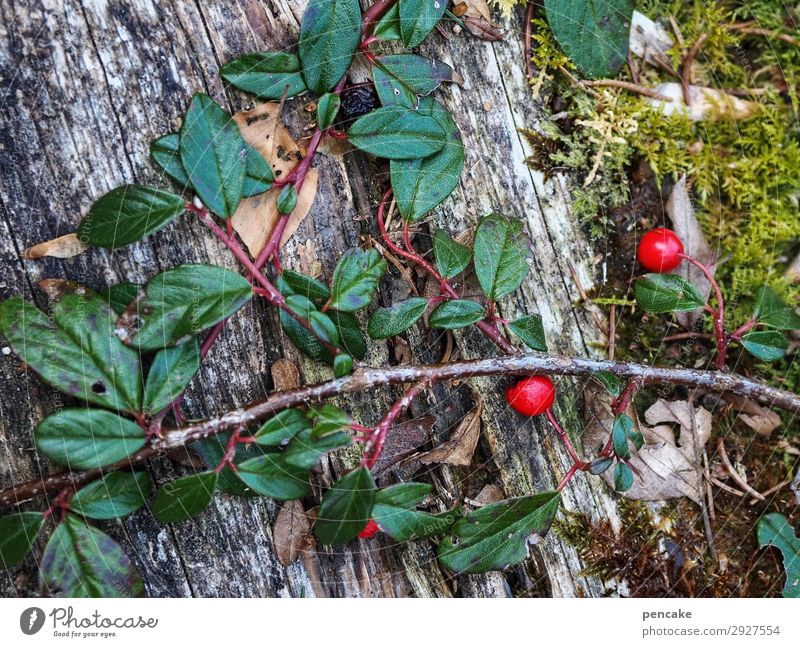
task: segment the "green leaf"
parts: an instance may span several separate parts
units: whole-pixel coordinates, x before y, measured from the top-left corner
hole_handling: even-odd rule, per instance
[[[112,472],[78,490],[71,498],[69,504],[71,510],[77,514],[94,519],[103,520],[115,519],[127,516],[142,507],[151,494],[153,485],[151,477],[145,472]]]
[[[332,126],[336,118],[341,104],[341,100],[338,94],[328,93],[319,98],[317,105],[317,127],[321,130],[326,130]]]
[[[209,437],[192,444],[192,450],[200,456],[208,470],[214,470],[224,458],[231,435],[230,433],[224,433]],[[233,496],[246,497],[254,497],[258,495],[245,485],[231,469],[226,465],[219,473],[216,485],[217,489]],[[237,443],[232,461],[236,463],[246,460],[252,456],[252,447]]]
[[[236,474],[247,486],[260,495],[269,497],[278,500],[288,500],[301,498],[310,492],[309,475],[307,469],[298,467],[287,463],[281,454],[275,453],[268,453],[237,464]]]
[[[436,307],[431,314],[428,321],[430,326],[434,328],[451,329],[456,329],[465,327],[476,323],[485,317],[485,312],[482,306],[474,301],[464,300],[451,300],[443,303]]]
[[[614,419],[612,430],[612,440],[615,453],[620,459],[626,459],[630,457],[630,450],[628,444],[628,438],[633,433],[634,425],[634,420],[625,414],[617,414]]]
[[[333,88],[348,70],[361,38],[361,12],[358,0],[309,0],[301,22],[299,42],[299,56],[302,66],[302,71],[307,87],[317,95],[321,95]]]
[[[401,483],[381,490],[377,493],[371,517],[383,531],[400,543],[414,539],[420,539],[448,531],[457,518],[453,512],[436,515],[415,510],[417,506],[427,497],[431,490],[431,486],[423,483]]]
[[[379,108],[362,116],[353,123],[348,132],[349,141],[358,148],[370,154],[389,159],[413,159],[426,157],[435,153],[445,147],[449,139],[447,131],[438,120],[421,112],[398,105],[392,105]]]
[[[221,267],[195,264],[185,264],[157,275],[150,280],[137,299],[118,320],[116,331],[124,343],[144,349],[153,350],[180,343],[193,337],[199,332],[232,315],[252,298],[252,286],[241,274]]]
[[[635,286],[635,299],[643,309],[649,312],[656,313],[691,311],[701,308],[705,305],[705,301],[695,286],[678,275],[670,274],[652,273],[637,279]]]
[[[793,308],[787,306],[779,296],[771,289],[767,286],[763,286],[758,289],[756,296],[755,317],[759,323],[781,330],[791,330],[800,329],[800,317]]]
[[[485,295],[492,301],[496,301],[519,288],[529,270],[525,238],[520,222],[505,218],[497,214],[492,214],[482,219],[476,231],[474,245],[474,265],[478,280]]]
[[[618,377],[609,371],[598,371],[593,373],[592,372],[592,377],[604,387],[612,396],[616,397],[620,395],[622,391],[621,383]]]
[[[41,586],[45,595],[53,597],[108,598],[138,597],[142,595],[143,587],[140,576],[119,544],[103,532],[87,525],[76,516],[68,514],[58,526],[51,536],[43,554],[40,567]]]
[[[296,208],[298,200],[297,190],[293,184],[287,184],[282,190],[279,195],[276,202],[276,209],[279,214],[284,215],[289,215]]]
[[[409,87],[380,67],[376,65],[373,69],[373,84],[380,100],[382,106],[400,106],[414,110],[418,109],[420,102],[419,96],[412,91]]]
[[[156,354],[148,374],[143,397],[142,410],[146,412],[155,413],[160,411],[170,404],[186,387],[200,368],[200,347],[197,339],[192,339],[173,348],[165,348]]]
[[[52,304],[52,317],[48,316],[16,296],[0,304],[0,330],[16,354],[45,381],[67,394],[114,410],[137,411],[141,400],[141,370],[137,353],[123,345],[114,334],[117,316],[101,298],[78,286],[74,292],[66,294]]]
[[[415,47],[421,43],[435,27],[446,11],[448,2],[444,0],[400,0],[399,7],[400,31],[403,42],[407,47]]]
[[[616,464],[614,471],[614,478],[615,490],[619,492],[624,492],[629,490],[633,486],[634,478],[632,470],[624,463],[621,462]]]
[[[435,59],[412,54],[393,54],[377,57],[378,65],[386,72],[400,81],[414,94],[425,96],[434,91],[443,82],[453,81],[453,69],[448,65]]]
[[[181,197],[165,191],[141,185],[124,185],[114,189],[97,200],[78,226],[77,236],[81,242],[100,247],[117,248],[135,242],[167,225],[170,221],[184,212],[185,204]]]
[[[184,168],[181,160],[179,147],[180,141],[180,137],[178,133],[171,133],[158,138],[151,143],[150,150],[150,155],[153,162],[182,189],[190,185],[190,180]]]
[[[258,52],[244,55],[231,60],[221,68],[220,74],[228,83],[241,90],[260,98],[271,100],[280,100],[286,91],[287,98],[300,94],[307,89],[301,73],[300,60],[296,55],[284,52]]]
[[[315,437],[313,430],[304,430],[296,435],[286,448],[282,455],[283,459],[287,464],[306,469],[311,469],[324,454],[345,447],[351,443],[351,436],[345,431],[331,433]]]
[[[326,313],[333,322],[337,329],[341,348],[356,359],[361,360],[365,358],[367,351],[367,347],[358,318],[353,313],[334,310],[328,310]]]
[[[455,277],[466,269],[470,262],[472,257],[472,252],[470,248],[455,241],[442,229],[437,229],[433,238],[433,247],[437,267],[442,276],[447,279]]]
[[[400,334],[415,324],[423,315],[428,304],[428,300],[420,297],[413,297],[406,300],[399,302],[388,308],[382,308],[375,311],[370,318],[367,329],[369,336],[374,339],[385,339]]]
[[[759,359],[769,362],[778,360],[783,357],[788,346],[788,342],[783,334],[777,331],[754,331],[746,333],[741,339],[740,343],[746,350]]]
[[[324,313],[315,310],[309,313],[309,321],[313,330],[319,338],[334,346],[338,345],[338,333],[336,328],[331,319]]]
[[[286,441],[292,438],[302,431],[311,430],[311,423],[303,412],[298,409],[288,409],[279,413],[266,421],[254,435],[257,443],[263,446],[276,447],[281,445]]]
[[[245,175],[242,187],[242,197],[249,197],[263,193],[271,189],[274,181],[274,174],[270,165],[258,151],[257,149],[245,143],[246,153],[246,158]]]
[[[419,219],[441,204],[455,189],[459,184],[464,165],[464,147],[460,131],[449,112],[439,103],[431,97],[421,99],[418,113],[433,116],[445,133],[445,145],[437,152],[427,157],[408,160],[391,160],[390,167],[391,181],[399,209],[404,218],[414,221]]]
[[[354,312],[368,306],[387,267],[386,262],[375,249],[366,250],[354,249],[345,253],[341,258],[334,271],[329,307],[342,312]]]
[[[145,435],[143,429],[135,423],[105,410],[91,409],[65,408],[43,420],[35,427],[34,436],[37,447],[45,455],[56,463],[67,466],[71,469],[91,469],[112,464],[127,457],[145,446]]]
[[[324,545],[341,545],[357,536],[370,519],[376,493],[376,487],[372,474],[363,466],[350,472],[340,479],[323,497],[314,529],[317,537]]]
[[[143,285],[127,282],[123,282],[107,288],[98,292],[98,296],[118,315],[122,314],[128,306],[136,297]]]
[[[292,342],[295,347],[314,361],[323,362],[331,364],[333,360],[331,353],[325,347],[318,338],[304,327],[294,318],[282,310],[279,314],[280,323],[282,328]]]
[[[228,218],[234,213],[241,199],[246,171],[247,148],[235,121],[207,95],[198,92],[193,98],[183,122],[180,135],[180,150],[182,163],[196,193],[208,208],[222,218]]]
[[[40,533],[44,520],[42,513],[38,512],[20,512],[0,517],[0,567],[4,570],[9,570],[22,562]]]
[[[508,324],[508,328],[521,339],[531,349],[543,352],[548,351],[541,315],[535,314],[520,318]]]
[[[152,513],[157,520],[163,523],[172,523],[181,521],[198,515],[210,504],[216,488],[218,476],[215,471],[207,471],[176,479],[167,483],[159,489],[151,506]]]
[[[759,543],[759,547],[774,546],[779,549],[782,555],[784,568],[786,575],[786,581],[782,593],[784,598],[800,598],[800,540],[796,535],[794,530],[785,516],[779,513],[770,513],[760,519],[757,526],[757,535]]]
[[[528,538],[533,533],[543,536],[548,530],[559,508],[560,492],[546,492],[539,494],[502,501],[479,508],[458,520],[451,530],[453,536],[445,538],[439,545],[438,558],[449,570],[460,573],[478,573],[501,569],[524,560],[528,554]]]
[[[334,405],[326,404],[316,406],[312,406],[308,413],[308,418],[313,421],[313,427],[312,438],[317,439],[325,435],[348,428],[353,422],[349,414]]]
[[[373,35],[380,40],[387,41],[401,39],[399,5],[394,3],[385,13],[376,24],[373,31]]]
[[[335,377],[340,378],[350,374],[352,372],[353,364],[353,358],[349,355],[345,353],[338,353],[334,359],[333,368]]]
[[[630,26],[634,4],[633,0],[583,0],[579,2],[572,0],[545,0],[544,4],[548,24],[557,42],[571,60],[585,75],[596,78],[615,76],[625,62],[628,50]]]
[[[589,470],[590,474],[597,476],[604,473],[610,468],[613,463],[613,458],[610,457],[598,458],[590,462]]]
[[[315,305],[320,306],[330,297],[330,292],[326,286],[317,280],[297,272],[287,269],[282,272],[278,285],[279,289],[284,296],[291,294],[297,294],[303,296],[312,301]]]

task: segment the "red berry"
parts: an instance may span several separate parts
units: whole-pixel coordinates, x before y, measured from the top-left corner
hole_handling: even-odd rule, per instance
[[[531,416],[542,414],[552,406],[555,396],[555,386],[549,378],[544,376],[534,376],[523,379],[506,389],[505,393],[507,401],[516,411],[524,415]]]
[[[374,520],[370,519],[366,525],[358,535],[358,537],[364,539],[368,539],[381,530]]]
[[[672,271],[680,264],[681,260],[680,256],[684,250],[682,242],[674,232],[665,228],[656,228],[644,234],[639,243],[637,251],[638,261],[649,271],[659,273]]]

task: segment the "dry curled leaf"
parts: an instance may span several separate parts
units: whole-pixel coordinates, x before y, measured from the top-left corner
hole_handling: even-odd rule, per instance
[[[473,500],[473,502],[481,505],[486,505],[500,501],[505,498],[504,494],[501,488],[493,484],[486,484],[481,490],[477,496]]]
[[[305,152],[294,140],[286,127],[282,123],[279,103],[271,102],[262,104],[252,110],[235,113],[234,118],[244,140],[255,148],[272,166],[276,179],[286,176],[303,158]],[[280,189],[274,188],[266,193],[243,199],[231,219],[233,227],[254,258],[265,247],[279,217],[276,204]],[[318,183],[318,171],[312,168],[308,173],[298,196],[297,205],[290,217],[280,243],[282,245],[291,237],[310,210],[316,196]]]
[[[388,435],[381,455],[373,470],[379,485],[388,484],[387,480],[390,476],[391,468],[411,457],[430,441],[431,433],[437,419],[433,416],[425,416],[416,418],[393,425]],[[403,464],[403,472],[414,466]]]
[[[90,247],[89,245],[80,241],[75,233],[70,233],[51,240],[39,243],[28,248],[24,253],[23,258],[30,260],[45,257],[66,258],[70,258],[80,254]]]
[[[731,404],[739,413],[738,419],[758,434],[765,437],[771,436],[773,432],[781,426],[782,422],[781,416],[776,412],[756,402],[734,394],[728,393],[723,396],[725,401]]]
[[[470,465],[480,436],[480,428],[482,404],[479,399],[477,406],[465,415],[452,435],[445,443],[423,454],[418,458],[422,464],[441,463],[464,466]]]
[[[294,389],[300,387],[300,377],[299,370],[296,363],[286,358],[280,358],[273,363],[271,367],[271,373],[276,391],[282,391]]]
[[[293,500],[285,503],[281,508],[277,516],[273,529],[273,541],[276,555],[281,564],[287,566],[292,563],[306,551],[316,546],[311,530],[311,523],[303,508],[302,503],[298,500]]]
[[[655,98],[646,99],[650,104],[661,109],[664,115],[683,114],[693,121],[702,121],[723,118],[747,119],[755,114],[758,104],[732,96],[716,89],[696,86],[690,86],[688,90],[690,102],[688,107],[684,101],[683,88],[680,83],[671,82],[657,85],[653,90],[657,93],[670,99],[669,102]]]
[[[643,448],[637,451],[633,448],[630,463],[639,473],[631,489],[621,494],[627,498],[654,501],[686,496],[701,505],[703,500],[703,487],[701,463],[703,450],[710,436],[712,427],[712,414],[702,407],[694,407],[687,401],[667,401],[660,399],[645,412],[645,420],[654,427],[649,427],[640,421],[633,407],[629,407],[627,414],[633,418],[636,426],[645,438]],[[586,389],[587,426],[584,435],[584,445],[590,450],[597,451],[604,445],[611,432],[613,421],[608,394],[592,386]],[[607,470],[601,477],[613,488],[613,470]],[[677,425],[679,429],[678,440],[672,426]]]

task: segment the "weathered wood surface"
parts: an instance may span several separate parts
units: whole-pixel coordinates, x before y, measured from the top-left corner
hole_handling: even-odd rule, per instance
[[[20,293],[45,305],[35,282],[46,277],[67,277],[97,288],[122,280],[144,280],[158,271],[185,262],[207,262],[236,267],[227,251],[187,218],[139,244],[115,251],[93,250],[71,260],[23,261],[20,253],[31,244],[73,231],[92,200],[120,183],[161,181],[148,161],[148,144],[155,136],[173,130],[192,93],[203,90],[233,110],[250,105],[244,97],[225,91],[217,71],[224,61],[247,51],[289,48],[296,37],[304,0],[208,0],[202,3],[159,0],[30,0],[0,0],[0,180],[2,297]],[[583,578],[577,553],[553,534],[533,549],[532,559],[506,573],[454,578],[437,567],[434,544],[424,542],[395,546],[385,539],[332,551],[321,548],[286,569],[276,560],[271,531],[279,507],[270,501],[217,497],[209,510],[198,519],[160,528],[146,510],[106,528],[123,543],[142,573],[149,596],[595,596],[611,593],[598,580]],[[594,254],[570,213],[563,183],[528,169],[522,161],[528,152],[516,128],[534,124],[539,110],[525,86],[520,16],[507,24],[507,40],[491,44],[461,34],[449,41],[435,34],[422,49],[452,64],[464,78],[464,85],[446,87],[438,95],[454,113],[466,141],[467,163],[461,186],[431,220],[455,233],[475,224],[479,216],[495,210],[524,221],[531,241],[533,268],[520,293],[501,304],[504,317],[540,311],[554,351],[587,355],[603,336],[585,312],[570,305],[579,298],[569,265],[587,289],[594,285]],[[437,467],[429,471],[443,508],[476,495],[484,483],[496,483],[509,497],[554,486],[569,463],[553,433],[539,420],[522,424],[500,399],[502,380],[482,379],[471,383],[483,403],[482,437],[472,468]],[[256,303],[232,319],[191,390],[186,407],[195,418],[260,398],[272,388],[270,365],[281,356],[298,361],[305,384],[330,377],[330,372],[302,360],[280,332],[275,314]],[[283,252],[286,266],[301,268],[301,258],[315,257],[328,277],[339,254],[375,234],[373,213],[386,182],[386,167],[355,152],[339,158],[320,156],[320,190],[311,213]],[[29,374],[5,348],[0,356],[3,389],[0,401],[0,487],[30,478],[49,468],[36,458],[30,433],[34,424],[62,402],[57,393]],[[414,416],[434,415],[436,439],[445,439],[474,401],[469,387],[440,387],[414,405]],[[615,517],[613,503],[602,483],[578,476],[565,493],[567,508]],[[0,574],[0,588],[6,597],[36,594],[36,559],[30,556],[18,571]],[[364,423],[373,422],[397,394],[388,391],[341,400]],[[563,380],[558,406],[573,436],[580,434],[580,392]],[[442,354],[442,337],[415,333],[410,340],[416,361],[432,361]],[[477,334],[457,338],[457,352],[465,358],[495,351]],[[356,459],[354,454],[326,462],[317,479],[317,491]],[[148,466],[159,483],[186,469],[161,459]],[[376,366],[394,359],[392,348],[373,342],[367,361]],[[380,298],[385,305],[402,286],[400,279],[385,280]],[[295,126],[303,123],[302,99],[288,104],[286,113]]]

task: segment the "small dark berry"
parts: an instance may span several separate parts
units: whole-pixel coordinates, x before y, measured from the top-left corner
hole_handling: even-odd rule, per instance
[[[371,85],[346,88],[342,91],[341,98],[341,104],[338,116],[337,122],[347,122],[375,110],[378,106],[378,97],[374,89]]]

